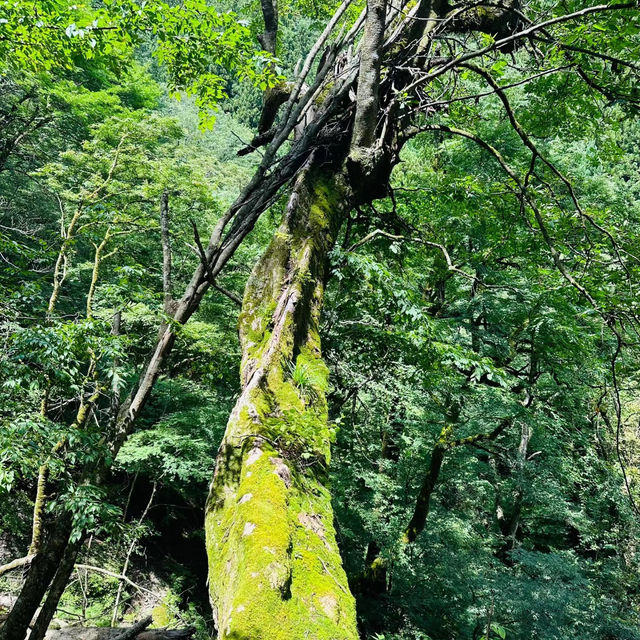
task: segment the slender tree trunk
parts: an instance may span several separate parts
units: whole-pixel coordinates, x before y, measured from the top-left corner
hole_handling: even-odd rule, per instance
[[[175,304],[172,295],[172,258],[171,239],[169,227],[170,223],[169,202],[169,194],[166,190],[161,194],[160,209],[160,220],[163,260],[162,277],[163,281],[164,309],[165,313],[171,315],[174,311]]]
[[[493,431],[486,433],[481,433],[457,439],[452,439],[453,428],[459,418],[460,405],[456,404],[450,411],[447,422],[443,428],[430,456],[429,465],[417,496],[411,518],[400,539],[400,545],[405,546],[413,543],[426,527],[432,497],[439,480],[442,466],[448,451],[454,448],[475,443],[481,441],[491,441],[500,435],[513,421],[510,417],[503,419]],[[372,559],[369,555],[373,546],[369,546],[364,572],[354,583],[354,589],[362,593],[377,595],[386,591],[387,587],[387,581],[388,563],[384,556],[378,555]]]
[[[357,638],[355,608],[336,543],[330,494],[326,485],[330,452],[330,435],[325,397],[328,371],[321,357],[318,327],[325,285],[327,256],[350,202],[341,170],[314,165],[304,170],[298,179],[282,223],[247,284],[239,325],[243,354],[241,369],[242,393],[232,413],[219,452],[206,512],[206,530],[211,600],[220,640],[351,640]]]
[[[425,476],[415,503],[414,511],[410,521],[404,533],[403,540],[404,543],[410,543],[414,542],[419,534],[424,530],[430,509],[431,497],[438,481],[446,451],[446,446],[437,444],[432,451],[428,471]]]
[[[24,640],[29,626],[61,562],[71,534],[71,524],[69,518],[61,517],[61,519],[49,528],[47,537],[40,551],[33,560],[23,587],[15,603],[4,624],[0,629],[0,640]]]
[[[38,475],[36,493],[34,504],[32,520],[32,538],[27,555],[32,556],[38,553],[40,547],[42,536],[42,530],[44,510],[46,502],[46,490],[49,472],[48,461],[39,467],[39,471]]]
[[[29,640],[43,640],[57,609],[59,601],[65,589],[75,565],[76,559],[79,551],[82,546],[82,541],[81,539],[68,544],[50,587],[47,597],[32,629]]]
[[[424,530],[429,512],[431,498],[437,484],[447,449],[446,445],[438,444],[432,450],[428,469],[418,494],[410,522],[405,529],[400,542],[403,546],[414,542],[420,533]],[[354,588],[357,592],[371,596],[377,596],[387,591],[387,576],[389,567],[386,558],[380,555],[380,547],[373,541],[368,548],[364,572],[353,583]]]
[[[521,436],[518,451],[515,471],[516,479],[516,486],[513,495],[513,500],[508,513],[505,512],[498,495],[497,515],[498,523],[505,540],[502,547],[497,554],[505,559],[509,551],[513,550],[516,546],[518,530],[520,525],[523,503],[525,492],[525,482],[524,475],[526,467],[529,443],[532,434],[530,426],[524,421],[521,426]]]

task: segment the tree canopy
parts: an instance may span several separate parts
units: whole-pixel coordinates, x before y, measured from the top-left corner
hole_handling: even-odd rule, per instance
[[[638,393],[640,248],[640,14],[638,1],[596,4],[575,0],[467,1],[316,0],[87,2],[0,0],[0,640],[138,637],[255,640],[465,640],[632,640],[640,638],[640,457]]]

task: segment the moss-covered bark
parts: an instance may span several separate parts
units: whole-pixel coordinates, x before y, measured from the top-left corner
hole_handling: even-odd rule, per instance
[[[206,530],[209,565],[210,594],[220,638],[240,640],[347,640],[357,638],[355,608],[336,543],[330,494],[326,485],[331,435],[327,417],[326,393],[328,372],[321,356],[318,327],[324,291],[327,257],[349,200],[341,173],[311,167],[298,180],[283,222],[247,284],[240,320],[240,334],[243,351],[241,369],[242,393],[230,418],[219,453],[206,511]]]

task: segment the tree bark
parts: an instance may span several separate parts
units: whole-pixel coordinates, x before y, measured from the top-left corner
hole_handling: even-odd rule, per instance
[[[356,640],[355,601],[349,591],[335,537],[331,499],[327,486],[327,468],[331,452],[326,397],[328,371],[320,352],[319,323],[327,271],[327,256],[350,202],[342,170],[316,164],[305,169],[297,181],[280,228],[253,271],[246,288],[240,322],[240,335],[243,352],[241,368],[242,393],[231,415],[218,456],[205,517],[211,600],[220,639],[249,640]]]
[[[265,51],[275,55],[277,43],[278,19],[278,11],[277,0],[261,0],[261,6],[265,27],[265,31],[258,36],[258,40]]]
[[[70,518],[62,516],[60,520],[49,528],[48,535],[38,555],[34,557],[28,574],[22,589],[12,609],[0,630],[0,640],[24,640],[29,626],[48,588],[63,557],[71,532],[71,525]]]
[[[404,543],[411,543],[415,541],[417,537],[425,528],[427,517],[429,513],[431,497],[438,481],[444,458],[446,451],[446,446],[441,444],[437,444],[432,451],[430,461],[428,472],[426,473],[417,498],[411,519],[404,533],[403,540]]]
[[[164,190],[161,196],[160,203],[160,218],[161,236],[163,259],[162,278],[163,282],[164,308],[165,313],[172,314],[174,305],[172,294],[172,257],[171,240],[169,227],[170,223],[169,202],[169,196],[168,191]]]
[[[500,495],[497,496],[497,506],[496,513],[498,522],[501,532],[504,537],[504,543],[497,555],[502,558],[506,558],[508,553],[515,548],[517,541],[517,536],[522,513],[522,507],[525,493],[524,474],[526,467],[529,443],[532,434],[530,426],[524,421],[521,426],[521,436],[518,451],[515,471],[516,479],[516,486],[513,495],[513,500],[508,513],[505,513],[504,507],[500,502]]]
[[[70,576],[74,568],[75,562],[79,551],[82,546],[82,540],[80,539],[68,544],[52,582],[44,604],[38,616],[29,636],[29,640],[43,640],[57,609],[58,604],[68,582]]]
[[[355,150],[364,149],[369,149],[374,146],[376,129],[379,113],[379,90],[382,49],[384,41],[386,10],[386,0],[367,0],[367,17],[361,47],[356,106],[352,139],[352,156]]]

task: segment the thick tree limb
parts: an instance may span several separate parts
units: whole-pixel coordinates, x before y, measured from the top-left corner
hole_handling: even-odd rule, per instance
[[[384,36],[387,0],[367,0],[367,14],[364,31],[363,39],[360,46],[360,62],[356,106],[351,145],[351,151],[352,155],[373,147],[378,116],[381,59]]]
[[[265,27],[265,31],[257,37],[264,50],[274,55],[276,54],[278,23],[278,11],[277,0],[261,0],[261,6]]]
[[[487,2],[475,3],[468,8],[462,8],[456,11],[455,15],[451,15],[452,21],[451,28],[455,31],[477,31],[489,34],[497,39],[508,37],[516,31],[521,20],[520,5],[517,0],[509,0],[505,2]],[[499,47],[500,51],[511,51],[514,47],[514,41]]]

